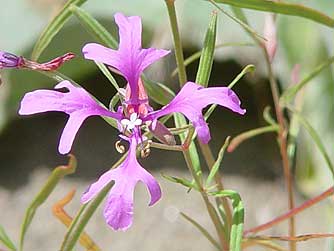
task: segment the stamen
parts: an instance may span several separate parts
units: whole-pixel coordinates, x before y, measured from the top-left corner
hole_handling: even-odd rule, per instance
[[[119,140],[115,143],[115,147],[118,152],[122,154],[125,153],[125,149],[126,149],[124,145],[121,144],[121,142],[123,141]]]
[[[144,145],[141,146],[143,146],[140,152],[141,153],[141,157],[144,158],[145,158],[149,156],[151,151],[150,148],[152,142],[153,141],[149,140],[147,141],[146,141]]]

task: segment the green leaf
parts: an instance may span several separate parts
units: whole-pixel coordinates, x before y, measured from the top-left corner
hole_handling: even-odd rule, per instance
[[[281,100],[281,102],[285,103],[291,100],[300,90],[323,70],[329,66],[334,62],[334,56],[325,61],[321,64],[316,67],[310,74],[301,81],[288,89],[284,92],[280,100]]]
[[[217,159],[211,169],[207,179],[206,182],[206,186],[209,186],[212,181],[214,178],[219,169],[221,163],[226,149],[229,144],[230,137],[227,137],[225,141],[218,154],[218,155]]]
[[[288,109],[293,112],[293,113],[295,116],[303,126],[309,134],[313,140],[319,150],[323,156],[328,167],[334,179],[334,166],[332,162],[331,161],[330,157],[327,152],[323,143],[322,142],[320,137],[316,131],[306,119],[297,111],[293,108],[289,106],[288,105]]]
[[[269,0],[237,0],[239,1],[231,0],[213,0],[217,3],[221,3],[226,4],[237,7],[263,11],[289,15],[303,17],[325,25],[330,27],[334,27],[334,19],[318,11],[304,6],[299,4],[294,4],[288,3]]]
[[[215,192],[208,193],[211,195],[215,197],[229,197],[232,201],[233,210],[233,214],[232,225],[230,235],[230,251],[241,251],[241,247],[243,234],[244,222],[244,207],[240,196],[236,191],[230,190],[224,190]]]
[[[188,216],[182,212],[180,213],[183,218],[184,218],[197,228],[212,244],[214,246],[219,250],[220,250],[220,246],[218,242],[210,235],[208,231],[195,220]]]
[[[215,49],[218,49],[226,47],[239,46],[254,46],[254,44],[253,43],[245,42],[228,42],[230,43],[225,43],[219,44],[215,46]],[[192,55],[185,59],[184,64],[186,66],[190,65],[192,63],[196,60],[200,58],[202,53],[202,50],[201,50],[192,54]],[[178,68],[175,68],[171,75],[173,78],[178,72]]]
[[[95,62],[98,67],[107,78],[112,84],[116,90],[117,92],[119,89],[119,87],[115,79],[110,72],[106,66],[102,63],[96,62],[95,60]]]
[[[198,190],[198,188],[194,182],[187,180],[183,178],[175,177],[166,175],[162,173],[161,175],[167,180],[172,182],[180,184],[188,188],[189,188],[193,189]]]
[[[212,0],[207,0],[209,1],[221,12],[237,23],[245,29],[248,33],[252,34],[256,40],[260,41],[260,42],[265,41],[267,40],[248,25],[248,24],[244,22],[240,19],[238,17],[234,17],[234,16],[230,14],[222,8]],[[244,16],[241,17],[244,18]],[[236,13],[239,14],[241,13]]]
[[[279,129],[278,125],[269,125],[271,126],[267,126],[254,129],[244,132],[240,134],[233,138],[228,148],[228,152],[231,152],[235,150],[240,144],[246,140],[250,139],[261,134],[267,133],[270,132],[277,132]]]
[[[204,86],[205,87],[207,87],[211,73],[211,71],[214,59],[214,54],[216,38],[217,22],[217,12],[213,11],[212,14],[210,23],[206,33],[205,38],[204,45],[201,54],[199,65],[195,82]]]
[[[53,170],[52,174],[51,174],[46,182],[43,187],[34,199],[26,210],[24,220],[21,229],[19,250],[23,250],[24,238],[30,224],[39,206],[43,204],[57,185],[60,180],[65,176],[74,173],[76,169],[77,163],[76,159],[73,155],[69,155],[70,159],[68,165],[64,166],[59,166]]]
[[[86,204],[82,206],[77,214],[74,218],[65,236],[61,246],[60,251],[73,251],[73,249],[80,236],[88,222],[102,201],[107,195],[112,186],[113,181],[103,188],[93,200]],[[128,154],[124,154],[113,166],[112,168],[116,168],[125,158]]]
[[[120,98],[120,94],[118,93],[116,93],[112,98],[110,101],[109,106],[109,110],[114,111],[115,111],[115,107],[118,102],[119,102]]]
[[[87,12],[81,8],[77,7],[76,5],[72,4],[69,9],[75,15],[86,30],[94,37],[100,42],[111,48],[116,49],[118,45],[118,43],[114,37],[95,19]]]
[[[263,111],[263,117],[265,121],[269,124],[273,126],[276,126],[277,124],[277,123],[273,117],[272,118],[271,112],[271,108],[270,106],[266,106]]]
[[[228,88],[232,89],[235,84],[245,75],[248,73],[250,73],[254,72],[256,68],[255,67],[254,65],[250,64],[243,68],[243,69],[233,80],[228,86]]]
[[[143,83],[148,94],[148,95],[152,100],[161,105],[165,105],[169,103],[171,99],[175,96],[175,94],[171,89],[164,85],[160,83],[151,81],[143,75],[142,76]]]
[[[71,12],[69,8],[72,4],[75,5],[80,6],[88,0],[68,0],[68,1],[61,10],[48,25],[42,33],[36,43],[32,53],[32,58],[33,60],[37,60],[45,49],[60,30],[69,19],[71,15]]]
[[[16,251],[17,250],[14,244],[9,237],[6,232],[4,228],[0,225],[0,242],[2,243],[8,248],[13,251]]]

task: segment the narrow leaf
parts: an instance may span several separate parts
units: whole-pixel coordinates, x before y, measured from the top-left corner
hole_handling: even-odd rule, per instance
[[[40,36],[34,47],[32,54],[32,59],[36,61],[40,56],[45,49],[60,30],[69,19],[71,16],[71,12],[69,8],[72,4],[75,5],[80,6],[88,0],[68,0],[67,2],[61,10],[46,27]]]
[[[329,66],[334,62],[334,56],[325,61],[314,69],[310,74],[301,81],[288,89],[284,92],[281,98],[281,101],[286,103],[287,102],[291,100],[298,92],[300,90],[323,70]]]
[[[226,11],[217,4],[216,4],[214,0],[207,0],[209,1],[218,9],[224,14],[237,23],[244,28],[247,32],[251,34],[258,39],[260,40],[258,41],[266,41],[266,39],[262,36],[259,34],[246,23],[241,20],[238,18],[233,16]]]
[[[115,111],[115,107],[118,102],[119,102],[120,98],[120,94],[118,93],[116,93],[112,98],[110,101],[109,106],[109,110],[114,111]]]
[[[272,118],[271,112],[271,108],[270,106],[266,106],[263,111],[263,117],[265,121],[269,124],[273,126],[277,126],[277,123],[273,117]]]
[[[235,84],[245,75],[248,73],[250,73],[254,72],[256,68],[255,67],[254,65],[250,64],[243,68],[243,69],[233,80],[228,86],[228,87],[232,89]]]
[[[16,251],[17,250],[14,243],[12,241],[7,234],[4,228],[0,225],[0,243],[2,243],[8,248],[12,251]]]
[[[240,144],[246,140],[250,139],[261,134],[278,131],[279,129],[278,125],[269,125],[271,126],[267,126],[254,129],[244,132],[233,138],[227,150],[229,151],[227,152],[233,152]]]
[[[236,192],[232,190],[223,190],[221,191],[208,193],[211,195],[215,197],[229,197],[232,201],[233,210],[233,214],[232,225],[230,235],[230,250],[233,251],[241,251],[241,247],[243,235],[244,221],[244,208],[240,195]]]
[[[214,246],[219,250],[220,250],[220,246],[216,240],[210,235],[208,231],[195,220],[185,214],[181,212],[180,215],[184,218],[197,228],[212,244]]]
[[[230,137],[227,137],[225,141],[218,154],[218,155],[217,159],[211,169],[208,177],[206,181],[206,186],[209,186],[212,181],[214,178],[219,169],[221,163],[226,149],[229,144]]]
[[[180,184],[188,188],[189,188],[193,189],[198,190],[198,188],[194,182],[193,184],[193,182],[183,178],[175,177],[166,175],[162,173],[162,177],[169,181]]]
[[[211,73],[214,57],[215,44],[216,40],[217,20],[217,12],[213,11],[212,14],[210,23],[206,33],[205,38],[204,45],[201,54],[199,65],[195,82],[204,86],[205,87],[207,87]]]
[[[288,109],[293,112],[295,116],[303,126],[309,134],[313,140],[319,150],[323,156],[328,167],[334,179],[334,166],[332,162],[331,161],[330,157],[327,152],[323,143],[322,142],[320,137],[316,131],[306,119],[297,111],[293,108],[289,106]]]
[[[241,46],[254,46],[254,44],[249,42],[227,42],[229,43],[224,43],[216,45],[215,48],[216,49],[225,48],[223,47]],[[185,59],[184,64],[186,66],[190,65],[192,63],[201,57],[202,51],[203,50],[201,50],[192,54],[192,55]],[[178,72],[178,68],[175,68],[172,73],[171,76],[174,77]]]
[[[56,186],[61,179],[65,176],[74,173],[76,169],[77,163],[76,159],[73,155],[69,155],[70,157],[68,165],[64,166],[59,166],[53,170],[52,174],[51,174],[46,182],[43,187],[34,199],[26,210],[24,219],[23,223],[21,227],[20,243],[19,250],[23,250],[23,246],[26,233],[31,222],[39,206],[43,204],[49,196]]]
[[[95,19],[87,12],[81,8],[77,7],[77,6],[72,4],[70,7],[71,12],[75,15],[86,30],[94,37],[100,42],[107,46],[111,48],[116,49],[118,45],[118,43],[112,35]]]
[[[237,7],[256,10],[276,13],[302,17],[306,18],[325,25],[330,27],[334,27],[334,19],[318,11],[299,4],[285,3],[286,2],[267,0],[237,0],[239,1],[231,0],[213,0],[217,3],[221,3],[226,4]]]

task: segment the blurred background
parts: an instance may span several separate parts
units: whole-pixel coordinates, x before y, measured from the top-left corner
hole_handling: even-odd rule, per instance
[[[21,70],[2,70],[1,74],[0,99],[0,222],[16,241],[25,208],[42,185],[48,174],[54,167],[67,162],[67,158],[57,152],[58,139],[68,117],[60,113],[49,113],[19,118],[17,111],[24,93],[40,88],[52,88],[56,83],[37,73]],[[180,211],[184,211],[212,229],[201,200],[196,193],[187,194],[185,189],[162,179],[160,173],[184,177],[188,175],[181,154],[153,149],[149,158],[141,161],[161,182],[164,193],[162,201],[149,211],[146,207],[148,196],[142,186],[138,188],[136,199],[134,227],[126,233],[114,233],[104,224],[100,209],[88,227],[88,231],[105,250],[201,250],[212,247],[194,228],[178,216]],[[279,153],[274,134],[265,134],[245,142],[234,152],[225,155],[222,170],[226,188],[239,190],[246,205],[246,228],[262,223],[287,210],[287,205]],[[86,121],[78,134],[72,151],[78,159],[79,165],[76,173],[63,181],[49,200],[39,211],[27,239],[27,250],[57,250],[66,228],[51,215],[51,205],[61,198],[73,187],[77,187],[77,195],[68,209],[73,216],[79,206],[80,195],[86,187],[113,164],[120,156],[113,146],[117,139],[117,132],[101,119],[94,116]],[[224,47],[217,50],[210,85],[228,85],[246,64],[255,64],[256,72],[243,79],[234,87],[248,113],[242,117],[223,109],[216,109],[209,122],[213,139],[211,143],[216,154],[228,134],[234,136],[244,131],[265,125],[262,114],[264,107],[273,105],[267,78],[264,59],[259,48],[249,45]],[[333,54],[333,30],[305,19],[280,15],[277,19],[279,42],[274,64],[275,73],[282,89],[289,85],[292,68],[299,63],[301,79],[314,68]],[[0,0],[2,12],[0,19],[0,49],[29,58],[35,42],[43,29],[65,2],[60,0]],[[97,0],[88,2],[82,6],[117,37],[117,30],[113,22],[113,14],[118,11],[128,15],[140,15],[143,20],[143,39],[144,47],[172,49],[171,33],[164,1],[148,0],[144,1],[134,0]],[[78,56],[63,66],[60,71],[80,83],[91,93],[107,105],[115,92],[113,88],[98,70],[94,63],[83,59],[81,49],[85,43],[94,41],[73,16],[39,59],[41,63],[70,51]],[[334,155],[334,92],[333,67],[326,69],[305,88],[302,112],[321,137],[332,160]],[[309,197],[320,193],[331,185],[331,176],[322,157],[306,132],[301,129],[298,140],[295,174],[297,205]],[[186,57],[201,49],[211,12],[215,8],[206,1],[196,0],[176,0],[180,28]],[[299,233],[322,231],[328,232],[334,229],[332,208],[329,202],[324,202],[297,217]],[[217,43],[254,43],[240,26],[219,12]],[[147,70],[149,78],[162,82],[177,91],[177,78],[170,75],[176,67],[173,54]],[[331,16],[334,12],[334,1],[305,0],[296,2],[315,8]],[[265,14],[261,12],[245,11],[252,27],[262,34]],[[301,244],[302,250],[313,250],[321,245],[326,248],[330,243],[324,240]],[[187,67],[188,79],[194,81],[198,65],[197,61]],[[285,224],[280,224],[277,228],[270,230],[269,234],[286,234]],[[124,83],[124,79],[116,78],[119,83]],[[316,226],[311,222],[319,222]]]

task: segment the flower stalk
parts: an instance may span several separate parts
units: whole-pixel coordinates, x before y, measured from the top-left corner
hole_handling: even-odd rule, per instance
[[[175,7],[175,0],[165,0],[168,12],[171,27],[172,31],[175,50],[176,64],[177,62],[179,80],[181,88],[184,84],[185,84],[187,80],[187,76],[185,67],[184,62],[184,58],[181,39],[180,36],[177,20],[176,12]]]

